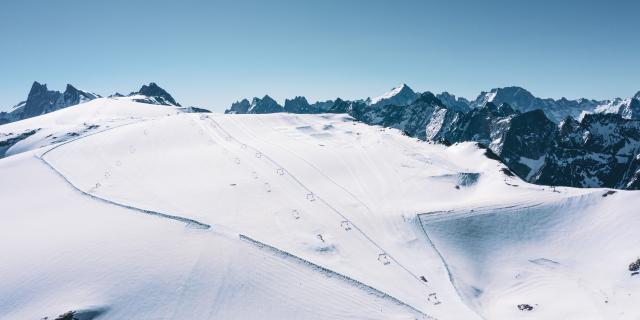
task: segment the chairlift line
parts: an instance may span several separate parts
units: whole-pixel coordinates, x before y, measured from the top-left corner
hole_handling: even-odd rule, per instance
[[[361,229],[352,223],[350,221],[344,214],[324,200],[317,197],[315,195],[311,190],[296,177],[290,174],[289,176],[301,187],[307,191],[306,199],[311,202],[318,200],[320,201],[332,211],[345,219],[345,221],[349,222],[347,231],[354,228],[366,239],[374,246],[383,251],[378,257],[378,260],[385,265],[389,265],[393,260],[401,268],[411,276],[424,285],[430,287],[427,283],[422,280],[410,270],[391,256],[384,252],[383,248],[371,238]],[[209,118],[212,128],[218,128],[229,141],[233,140],[242,146],[246,146],[247,148],[255,151],[258,159],[264,154],[254,147],[247,145],[235,138],[230,134],[212,117]],[[283,168],[275,161],[265,154],[265,159],[266,159],[278,168]],[[433,304],[438,304],[441,302],[439,301]],[[358,131],[356,135],[361,135]],[[256,175],[253,179],[257,179]]]

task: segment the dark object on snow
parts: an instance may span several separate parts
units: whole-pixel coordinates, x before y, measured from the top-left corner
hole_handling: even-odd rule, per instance
[[[109,310],[106,308],[101,307],[97,308],[91,309],[72,311],[69,311],[55,318],[55,320],[92,320],[102,315]]]
[[[502,168],[501,171],[504,174],[510,177],[514,177],[516,175],[513,172],[506,168]]]
[[[639,258],[634,262],[633,262],[629,265],[628,270],[632,272],[636,272],[640,270],[640,258]]]
[[[75,312],[73,311],[69,311],[57,317],[55,320],[74,320],[77,318],[74,318]]]
[[[610,190],[606,192],[601,196],[603,197],[607,197],[608,195],[612,195],[616,193],[616,191],[612,190]]]
[[[518,307],[518,309],[522,311],[531,311],[533,310],[533,306],[532,306],[528,304],[520,304],[516,306]]]

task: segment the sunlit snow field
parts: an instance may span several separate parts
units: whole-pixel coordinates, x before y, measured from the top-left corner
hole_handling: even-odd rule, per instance
[[[7,151],[10,156],[0,160],[0,319],[51,319],[72,309],[103,319],[639,319],[640,276],[631,276],[627,266],[638,257],[640,220],[638,192],[559,188],[532,185],[505,174],[505,166],[484,156],[485,151],[470,142],[449,147],[417,141],[395,130],[358,123],[346,115],[249,115],[185,114],[175,108],[102,98],[43,116],[0,126],[0,134],[42,128]],[[51,139],[70,132],[79,133],[62,140]],[[530,305],[533,310],[519,310],[522,304]]]

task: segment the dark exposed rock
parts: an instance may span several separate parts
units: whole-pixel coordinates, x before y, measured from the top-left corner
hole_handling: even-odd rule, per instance
[[[48,90],[47,85],[36,81],[32,85],[26,101],[22,102],[17,105],[9,112],[4,112],[0,113],[0,125],[37,116],[55,111],[95,99],[101,97],[95,94],[76,89],[73,85],[68,84],[64,93]]]
[[[308,114],[317,113],[321,111],[313,107],[309,104],[305,97],[299,96],[292,99],[285,99],[284,110],[285,112],[303,114]]]
[[[143,85],[138,92],[133,92],[128,96],[132,96],[141,95],[145,98],[134,99],[134,101],[144,103],[161,105],[176,106],[181,106],[168,92],[160,87],[156,83],[152,82],[147,85]]]
[[[498,88],[493,89],[488,92],[482,92],[471,104],[471,108],[478,108],[483,106],[490,102],[499,105],[506,103],[510,105],[516,110],[522,112],[526,112],[541,109],[550,120],[557,123],[569,116],[578,118],[582,112],[592,112],[596,107],[605,101],[600,101],[585,99],[571,100],[564,98],[556,100],[548,98],[544,99],[536,97],[524,88],[514,86],[510,87]]]
[[[640,258],[637,259],[637,260],[633,262],[629,265],[628,270],[632,272],[639,271],[640,269]]]
[[[516,306],[518,307],[517,308],[522,311],[532,311],[534,309],[533,306],[532,306],[528,304],[520,304]]]
[[[429,92],[417,95],[413,102],[407,105],[373,104],[368,101],[348,101],[337,98],[326,111],[331,113],[347,113],[357,120],[369,124],[396,128],[410,136],[447,145],[459,142],[474,141],[487,148],[487,156],[507,164],[510,174],[515,174],[528,182],[557,186],[590,187],[602,187],[626,189],[640,189],[640,122],[618,112],[585,114],[579,122],[574,116],[594,106],[598,101],[585,99],[569,100],[563,98],[558,100],[537,98],[523,88],[509,87],[485,92],[475,101],[470,103],[473,108],[466,112],[459,111],[465,101],[446,93],[439,94],[446,104]],[[250,105],[247,100],[234,104],[228,113],[262,113],[279,112],[280,108],[255,108],[261,101],[256,98]],[[286,101],[284,110],[297,113],[317,113],[325,111],[314,108],[302,96]],[[629,105],[635,107],[640,100],[633,98]],[[405,89],[397,88],[390,97],[397,95]],[[562,114],[558,125],[554,122]],[[270,105],[277,105],[274,100]]]
[[[243,100],[233,103],[229,109],[225,111],[225,114],[243,114],[247,113],[251,105],[249,101],[247,99],[243,99]]]
[[[41,129],[36,129],[32,130],[26,131],[25,132],[18,134],[9,133],[4,135],[0,134],[0,158],[5,157],[7,150],[17,143],[35,134],[35,133]]]
[[[445,91],[435,96],[445,105],[447,109],[459,112],[466,112],[470,110],[470,106],[471,102],[464,98],[460,97],[456,98],[456,96]]]
[[[263,114],[283,112],[285,109],[269,96],[265,95],[262,99],[254,97],[246,113],[255,114]]]

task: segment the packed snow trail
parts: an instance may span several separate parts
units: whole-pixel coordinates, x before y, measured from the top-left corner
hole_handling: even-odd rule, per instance
[[[51,152],[70,143],[87,138],[94,135],[99,134],[126,126],[143,122],[141,121],[127,123],[115,126],[72,139],[66,141],[58,144],[50,148],[39,155],[34,155],[52,170],[74,189],[84,195],[92,198],[93,199],[107,203],[146,214],[185,223],[190,227],[201,229],[208,229],[212,226],[201,222],[178,215],[168,214],[124,204],[120,203],[86,192],[75,185],[66,177],[58,169],[45,159],[46,155]]]
[[[329,277],[291,260],[282,258],[241,241],[210,232],[190,229],[166,219],[150,219],[142,215],[131,215],[130,210],[108,204],[80,195],[61,181],[58,176],[29,153],[0,160],[0,193],[13,195],[3,200],[2,223],[0,227],[0,274],[0,319],[40,319],[46,316],[53,319],[70,310],[102,311],[100,319],[347,319],[419,319],[420,315],[404,307],[351,285],[335,277]]]
[[[483,203],[502,203],[509,193],[496,191],[489,199],[481,189],[504,190],[536,200],[550,196],[562,198],[564,194],[505,186],[498,162],[484,160],[483,151],[467,144],[448,148],[411,141],[395,132],[382,132],[377,128],[349,122],[338,116],[324,118],[316,116],[296,117],[288,115],[257,116],[238,119],[230,116],[182,115],[127,128],[74,146],[63,154],[56,154],[53,164],[76,184],[88,188],[102,179],[101,172],[111,173],[111,177],[95,193],[104,198],[159,212],[188,212],[191,219],[210,225],[241,231],[251,237],[318,265],[360,281],[441,319],[458,309],[468,309],[450,282],[446,266],[425,237],[415,213],[451,208],[453,203],[461,201],[461,206],[474,208]],[[471,163],[483,164],[477,169],[483,176],[477,184],[457,190],[454,168],[467,173]],[[275,128],[301,131],[298,140],[270,134]],[[379,138],[405,141],[409,146],[376,143]],[[417,190],[392,183],[406,178]],[[296,155],[276,147],[285,140]],[[76,154],[93,164],[91,168],[83,168]],[[135,145],[138,152],[128,152],[125,144]],[[409,154],[396,151],[414,147],[416,151]],[[430,300],[432,292],[438,295],[439,301]],[[114,142],[121,142],[111,147],[98,147]],[[475,317],[467,313],[461,313],[465,319]],[[363,134],[347,136],[351,130]],[[300,159],[302,150],[311,152]],[[361,160],[370,162],[359,169]],[[381,204],[380,199],[388,199],[388,204]],[[317,133],[325,135],[314,141]],[[113,165],[121,160],[127,165]],[[371,179],[368,172],[378,172]],[[217,123],[207,121],[207,117],[213,118]],[[344,156],[345,162],[335,160]],[[359,185],[365,188],[352,190]],[[242,142],[250,142],[251,148]]]
[[[261,138],[251,131],[251,129],[235,119],[232,119],[237,125],[244,128],[247,133],[251,135],[256,139],[260,140],[280,148],[286,151],[302,161],[329,181],[334,185],[346,193],[368,211],[369,214],[373,215],[372,209],[358,197],[346,188],[327,175],[315,165],[287,147]],[[318,197],[326,206],[346,220],[353,226],[374,245],[383,252],[389,252],[384,249],[372,239],[352,221],[328,203],[323,198]],[[388,254],[389,258],[404,269],[408,273],[412,276],[421,284],[432,290],[427,282],[411,271],[401,263],[395,259],[393,255]],[[444,268],[449,276],[449,279],[452,280],[449,268],[440,253],[430,240],[418,218],[417,221],[423,231],[428,242],[441,259]],[[218,123],[210,117],[206,117],[216,124],[216,127],[220,128],[226,136],[232,137],[232,139],[244,145],[244,143],[238,140],[230,134]],[[301,186],[306,190],[312,192],[309,188],[303,184],[286,169],[284,170]],[[281,165],[268,156],[265,157],[277,167],[281,167]],[[249,145],[250,148],[259,152],[261,151]],[[260,117],[258,120],[262,123],[264,123]],[[452,281],[452,284],[456,290],[455,285]],[[264,127],[270,127],[266,125]],[[451,170],[449,167],[447,170]]]
[[[394,256],[383,248],[370,237],[351,220],[341,212],[330,204],[325,200],[310,189],[295,176],[290,173],[286,168],[282,166],[266,154],[250,145],[242,142],[238,140],[227,132],[220,124],[210,117],[205,117],[214,124],[214,128],[218,128],[228,137],[239,144],[246,146],[252,150],[259,153],[267,160],[273,164],[276,169],[281,169],[302,188],[315,197],[315,199],[322,203],[333,212],[341,217],[345,221],[349,222],[350,226],[356,230],[372,244],[384,254],[408,273],[420,283],[430,289],[430,286],[393,257]],[[365,204],[352,194],[329,178],[327,177],[331,182],[351,195],[355,199],[363,205],[367,210],[371,211]]]
[[[239,238],[260,248],[268,250],[284,258],[288,258],[301,263],[321,273],[325,274],[329,277],[336,277],[354,286],[362,289],[382,298],[387,299],[397,304],[408,308],[426,319],[431,319],[438,320],[430,316],[410,305],[388,294],[366,284],[347,276],[321,266],[309,261],[296,256],[292,254],[251,238],[240,233]]]
[[[60,177],[76,191],[95,200],[124,208],[167,219],[174,220],[186,223],[189,227],[193,227],[203,229],[209,229],[210,225],[191,219],[176,215],[173,215],[151,210],[139,208],[134,206],[120,203],[86,192],[75,185],[56,168],[51,163],[46,160],[46,155],[51,152],[67,144],[98,134],[125,126],[138,123],[140,122],[123,124],[63,142],[47,150],[40,155],[36,157]],[[424,317],[428,319],[436,319],[428,316],[414,307],[388,294],[374,288],[361,282],[335,272],[295,256],[287,252],[273,247],[252,239],[243,235],[239,235],[240,240],[245,240],[262,247],[266,246],[285,255],[312,267],[312,269],[320,270],[324,273],[330,273],[352,285],[373,293],[385,299],[389,299],[395,303],[406,307]],[[270,158],[266,158],[273,162]]]
[[[209,131],[212,128],[218,130],[222,139],[231,142],[235,142],[241,150],[246,150],[259,156],[260,159],[266,159],[280,175],[285,175],[293,181],[297,186],[302,188],[306,192],[307,196],[312,195],[313,198],[309,201],[317,201],[325,205],[328,209],[336,214],[340,219],[340,221],[348,223],[349,229],[354,229],[379,251],[378,262],[383,262],[385,265],[392,261],[404,271],[402,272],[407,272],[413,279],[419,282],[421,286],[431,289],[428,283],[409,271],[405,266],[400,263],[387,252],[362,230],[358,227],[340,211],[330,204],[323,198],[319,196],[303,183],[288,170],[262,151],[250,145],[240,141],[228,132],[216,121],[206,115],[201,115],[199,120],[210,120],[212,124],[210,127],[204,127],[198,122],[202,129]],[[425,293],[425,296],[435,296],[436,294],[432,289]],[[441,303],[440,301],[433,303],[437,305]]]

